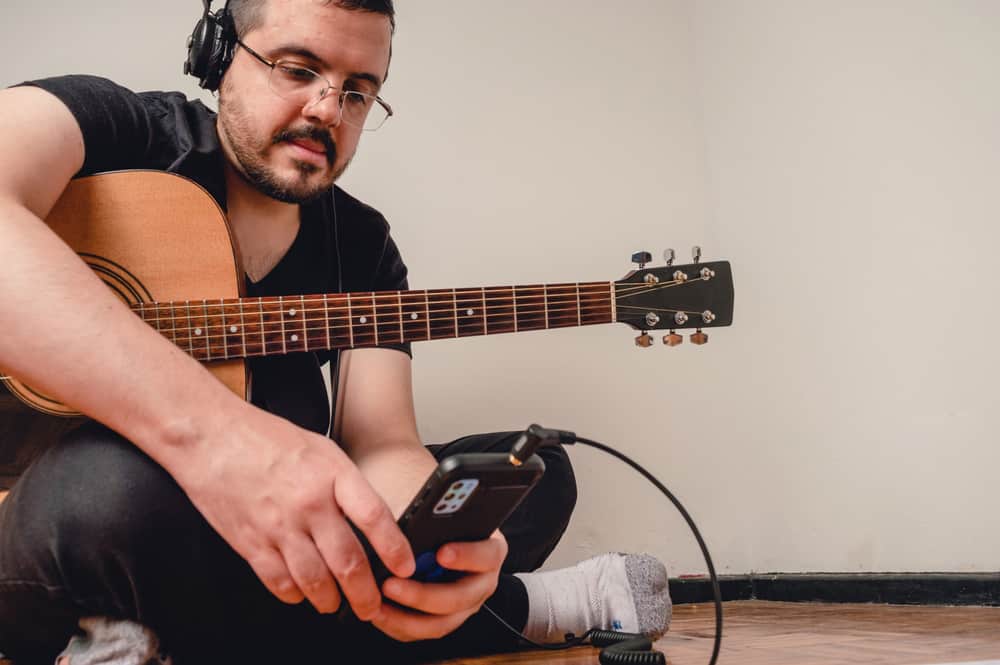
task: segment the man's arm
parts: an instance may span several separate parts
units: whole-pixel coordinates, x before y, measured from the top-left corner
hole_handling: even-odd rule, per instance
[[[252,567],[270,591],[286,602],[299,602],[306,596],[321,611],[335,611],[341,600],[336,581],[360,617],[373,616],[381,600],[361,549],[345,520],[345,515],[361,528],[389,568],[402,575],[413,569],[412,555],[390,512],[353,463],[326,439],[249,405],[227,390],[196,362],[132,314],[42,221],[86,158],[83,133],[69,109],[55,97],[35,87],[0,90],[0,263],[5,271],[0,283],[0,368],[102,422],[129,439],[170,472],[206,519]]]
[[[333,431],[335,437],[398,517],[436,466],[436,461],[420,442],[416,426],[412,391],[411,360],[405,353],[390,349],[357,349],[342,352],[338,401]],[[428,584],[406,579],[389,578],[382,587],[386,597],[416,612],[384,604],[371,623],[399,642],[439,638],[455,630],[480,608],[496,589],[500,568],[507,554],[507,543],[498,529],[489,540],[472,543],[450,543],[438,550],[438,562],[444,567],[468,573],[456,583]]]

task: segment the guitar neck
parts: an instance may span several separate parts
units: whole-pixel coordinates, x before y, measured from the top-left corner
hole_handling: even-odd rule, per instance
[[[381,346],[420,341],[612,323],[616,320],[613,282],[579,283],[413,291],[366,292],[133,304],[132,309],[153,328],[200,361],[224,360],[322,350]]]

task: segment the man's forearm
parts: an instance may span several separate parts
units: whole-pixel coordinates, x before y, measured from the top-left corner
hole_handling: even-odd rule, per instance
[[[201,438],[209,421],[218,418],[226,403],[235,397],[193,360],[130,312],[41,220],[18,202],[0,197],[0,265],[4,266],[4,277],[0,282],[0,319],[5,327],[0,337],[0,367],[12,375],[100,421],[126,436],[168,469],[179,456],[178,449]]]
[[[407,440],[388,443],[360,451],[352,457],[368,481],[382,497],[393,512],[394,517],[398,519],[438,464],[429,451],[417,440]]]

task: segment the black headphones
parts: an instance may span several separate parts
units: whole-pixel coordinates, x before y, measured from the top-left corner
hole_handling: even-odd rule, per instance
[[[228,9],[229,0],[226,0],[225,6],[213,14],[210,10],[211,0],[203,0],[204,13],[188,40],[188,55],[184,65],[184,73],[198,78],[200,86],[210,91],[217,90],[224,74],[234,56],[237,37],[234,23]]]

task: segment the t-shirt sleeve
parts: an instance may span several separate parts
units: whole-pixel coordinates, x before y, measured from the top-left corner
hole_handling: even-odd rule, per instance
[[[85,149],[85,161],[78,175],[88,175],[104,171],[140,168],[149,153],[153,138],[152,126],[148,112],[138,95],[104,78],[86,75],[71,75],[24,82],[19,85],[38,87],[52,94],[65,104],[75,118],[82,132]]]

